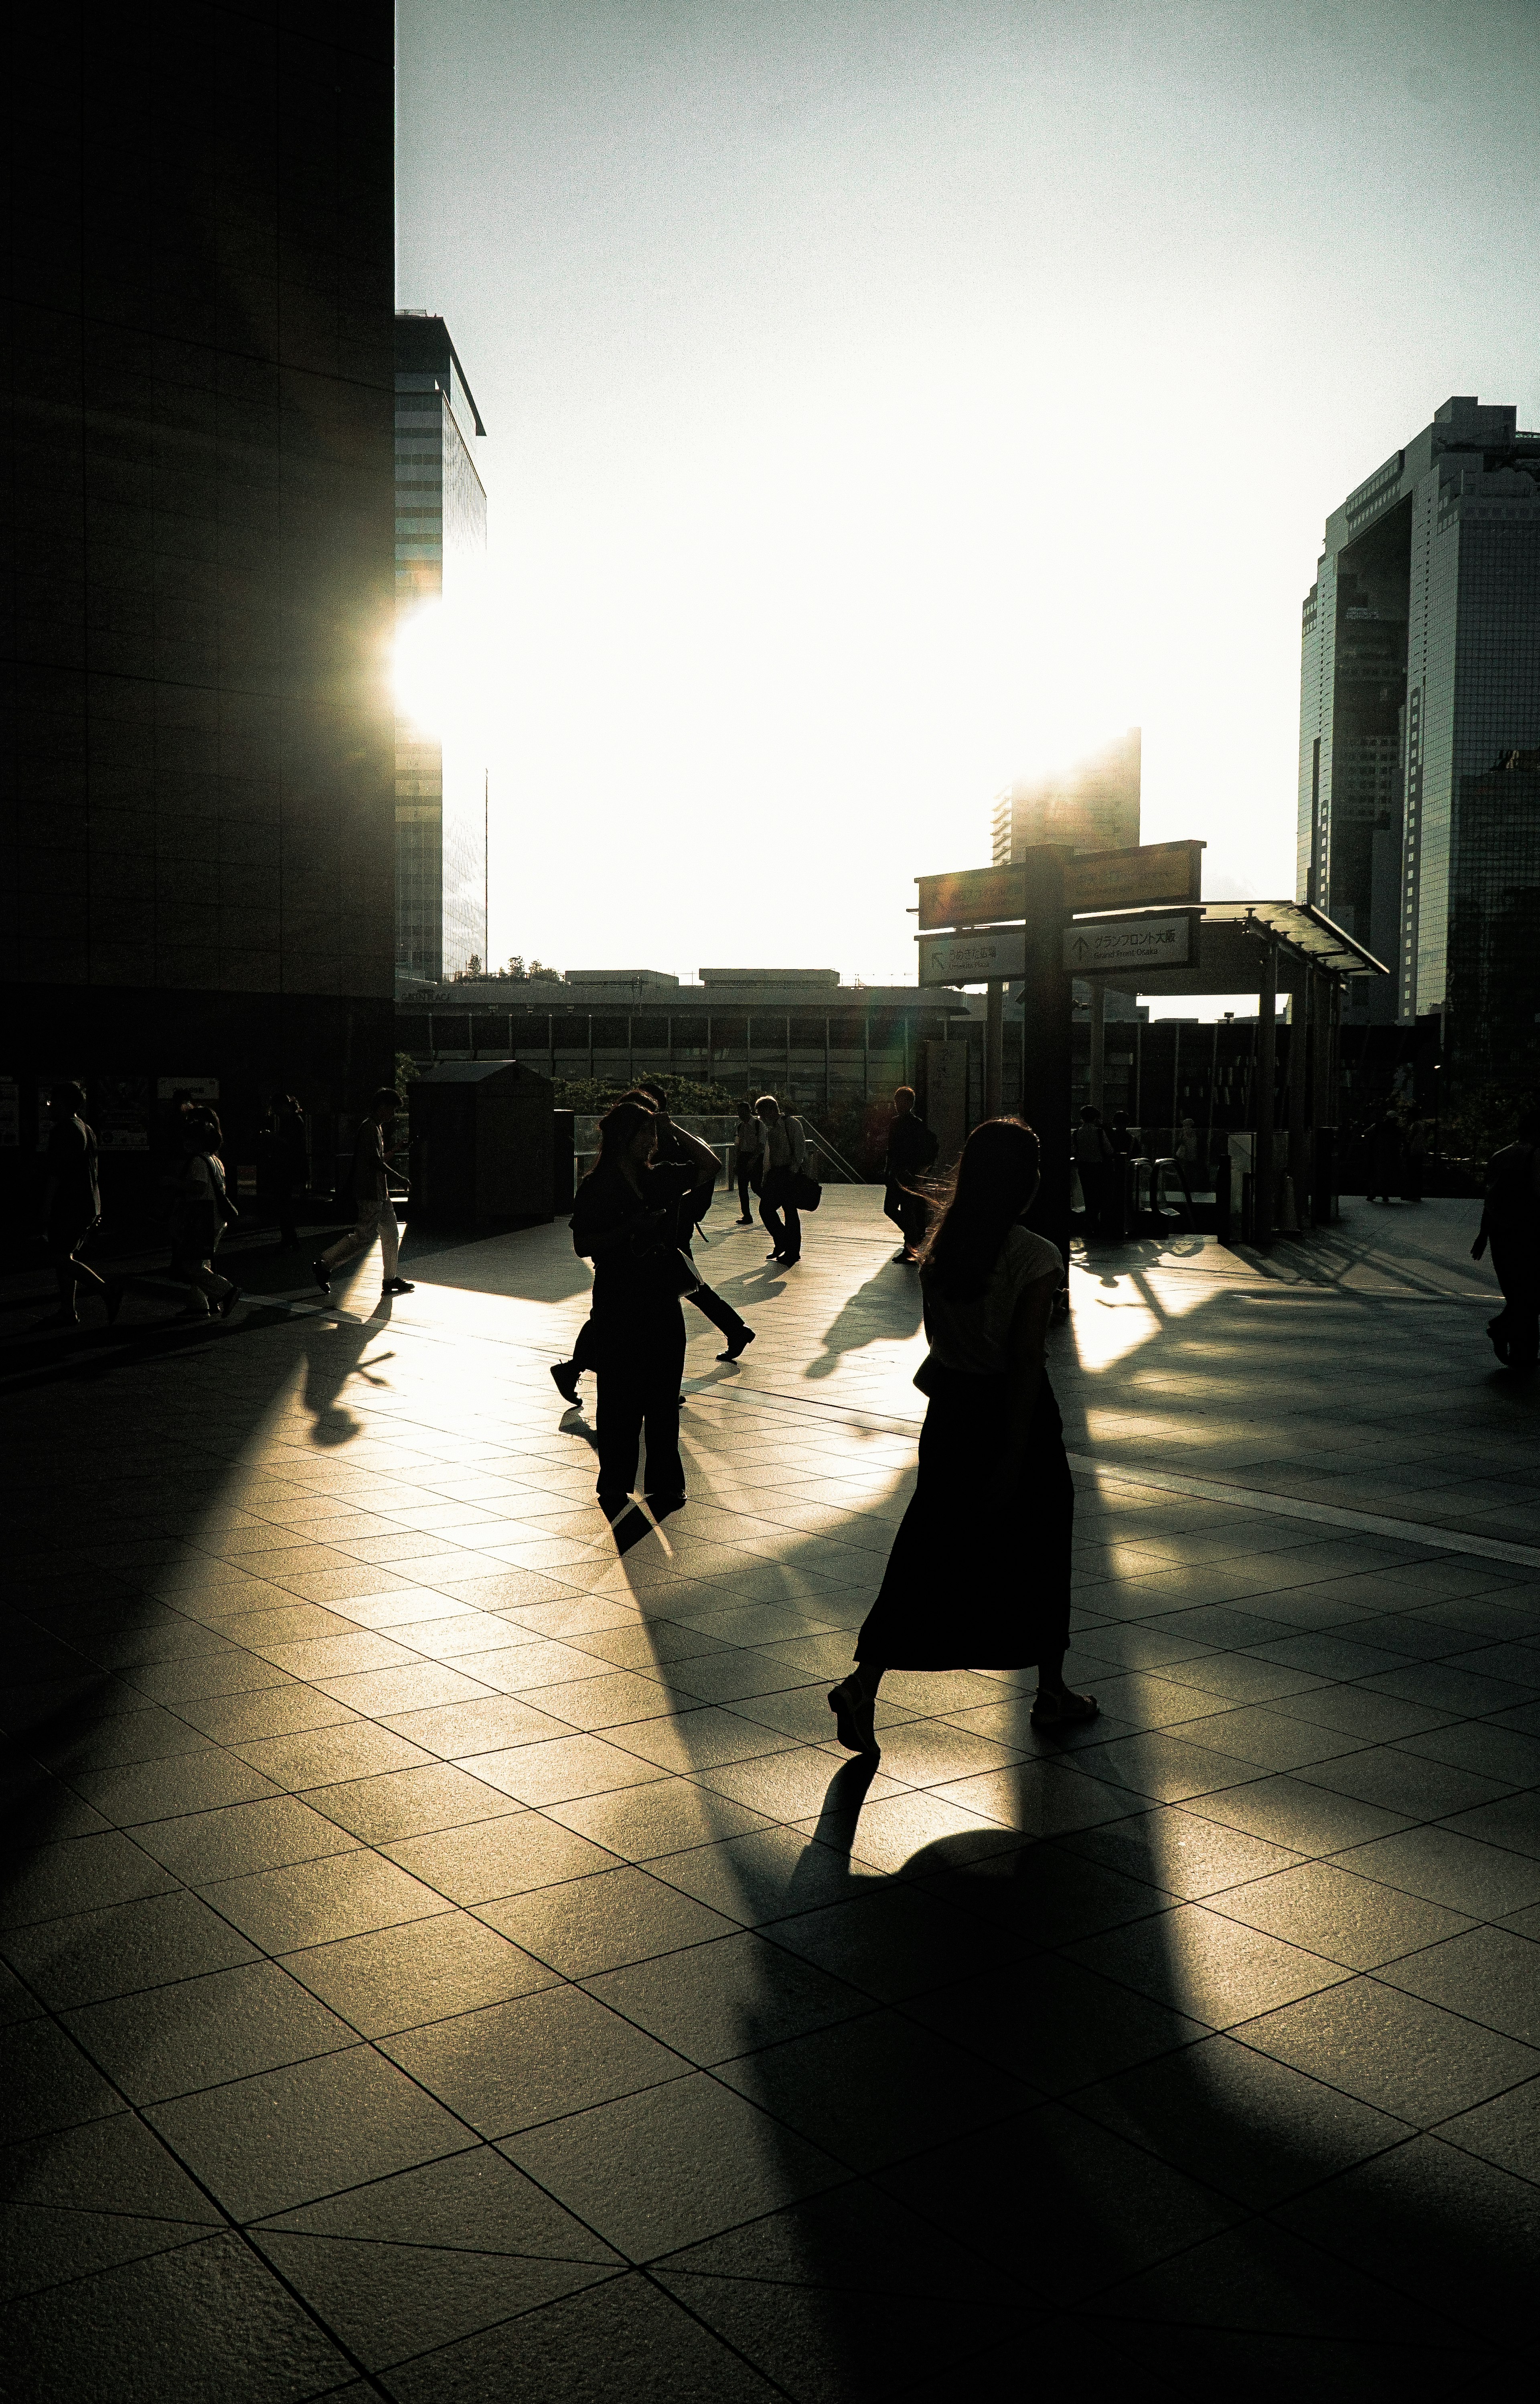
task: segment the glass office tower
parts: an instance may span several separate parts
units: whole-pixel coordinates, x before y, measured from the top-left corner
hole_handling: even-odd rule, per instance
[[[1018,780],[996,798],[992,825],[992,859],[997,866],[1017,861],[1028,847],[1049,843],[1072,845],[1077,850],[1105,850],[1138,846],[1141,833],[1141,730],[1136,727],[1068,766],[1036,777]]]
[[[1443,1017],[1446,1057],[1468,1074],[1500,1074],[1533,1043],[1540,1020],[1540,435],[1519,432],[1514,409],[1452,397],[1407,448],[1393,454],[1328,518],[1317,580],[1304,605],[1296,887],[1395,971],[1348,1005],[1349,1017],[1409,1022],[1433,1012]]]
[[[399,313],[396,321],[397,593],[399,623],[423,609],[444,613],[437,639],[445,653],[454,648],[459,614],[474,598],[473,580],[486,545],[486,499],[470,447],[485,431],[443,319],[420,313]],[[398,982],[441,979],[487,957],[485,771],[464,725],[455,721],[454,678],[446,675],[425,721],[397,716],[396,959]]]

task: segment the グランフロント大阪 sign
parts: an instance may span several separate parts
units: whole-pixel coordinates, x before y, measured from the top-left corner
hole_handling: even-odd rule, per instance
[[[1085,976],[1120,971],[1161,969],[1191,965],[1194,957],[1193,919],[1185,914],[1146,918],[1136,917],[1080,920],[1063,929],[1063,967],[1072,974]]]

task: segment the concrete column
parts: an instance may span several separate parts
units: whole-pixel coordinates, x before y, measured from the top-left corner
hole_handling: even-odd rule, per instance
[[[1297,1226],[1302,1230],[1310,1223],[1309,1152],[1307,1112],[1307,1100],[1311,990],[1314,981],[1314,971],[1304,970],[1290,999],[1287,1089],[1288,1106],[1288,1172],[1293,1183]]]
[[[995,978],[987,983],[985,1031],[983,1114],[987,1119],[1000,1116],[1002,1111],[1004,983]]]
[[[1090,987],[1089,1103],[1100,1111],[1103,1106],[1105,1051],[1105,987],[1099,980],[1094,980]]]
[[[1069,846],[1043,846],[1029,850],[1022,864],[1026,872],[1026,974],[1023,990],[1022,1116],[1037,1131],[1042,1148],[1042,1188],[1028,1223],[1059,1248],[1068,1262],[1070,1243],[1071,980],[1062,962],[1062,940],[1067,915],[1064,900],[1064,864],[1073,854]]]
[[[1268,933],[1264,940],[1263,966],[1259,985],[1259,1007],[1256,1116],[1253,1182],[1253,1238],[1259,1247],[1269,1245],[1273,1236],[1274,1094],[1276,1064],[1277,938]]]

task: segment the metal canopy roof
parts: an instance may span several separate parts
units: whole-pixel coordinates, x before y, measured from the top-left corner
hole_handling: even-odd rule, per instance
[[[1288,901],[1207,902],[1201,913],[1205,921],[1213,924],[1254,924],[1274,934],[1308,958],[1314,967],[1328,969],[1341,975],[1389,975],[1389,968],[1312,904]]]
[[[1184,911],[1195,922],[1194,959],[1169,968],[1094,973],[1089,980],[1114,990],[1155,998],[1246,992],[1257,989],[1265,965],[1265,944],[1269,936],[1277,938],[1277,985],[1281,993],[1299,988],[1311,969],[1340,978],[1389,974],[1387,967],[1312,904],[1280,900],[1209,902]],[[1167,911],[1084,914],[1078,924],[1087,916],[1128,921],[1173,915]]]

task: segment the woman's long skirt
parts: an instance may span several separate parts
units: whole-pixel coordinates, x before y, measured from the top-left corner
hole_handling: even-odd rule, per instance
[[[896,1670],[1015,1669],[1057,1657],[1068,1645],[1073,1493],[1057,1405],[1043,1376],[1024,1460],[1007,1466],[1008,1379],[969,1376],[931,1366],[930,1399],[918,1447],[918,1484],[895,1537],[881,1588],[860,1631],[855,1657]]]

